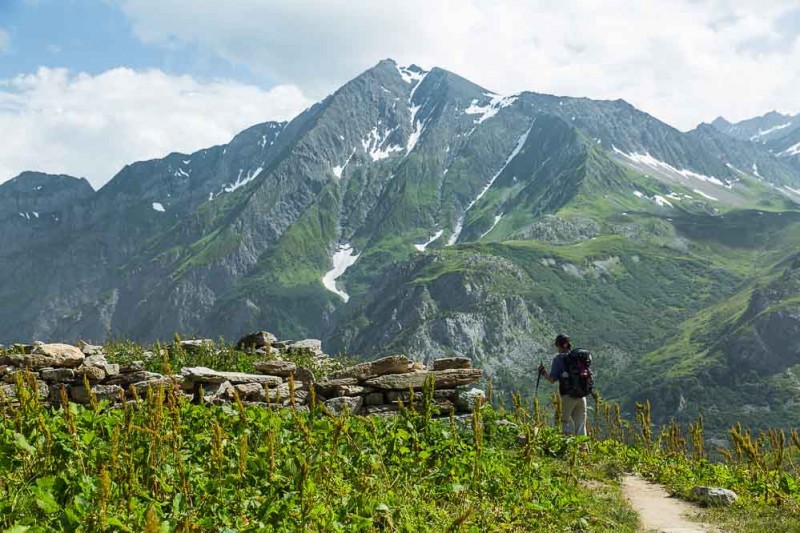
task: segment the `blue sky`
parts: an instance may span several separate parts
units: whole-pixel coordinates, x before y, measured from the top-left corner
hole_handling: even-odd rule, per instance
[[[402,63],[444,67],[499,93],[510,94],[525,90],[602,99],[623,99],[684,131],[721,115],[735,121],[776,110],[794,114],[800,112],[800,6],[796,0],[670,0],[666,2],[635,0],[165,0],[0,0],[0,129],[5,135],[0,147],[0,183],[27,169],[87,177],[98,188],[127,163],[224,143],[243,128],[268,120],[288,120],[382,58],[391,57]]]
[[[199,79],[232,78],[254,83],[273,84],[268,78],[257,80],[245,66],[238,66],[189,44],[176,41],[167,44],[147,45],[134,35],[130,20],[116,2],[100,0],[0,0],[0,27],[7,32],[9,45],[0,62],[0,79],[34,71],[41,66],[69,68],[76,71],[97,74],[116,67],[127,67],[135,69],[157,68],[167,73],[178,75],[187,74]]]

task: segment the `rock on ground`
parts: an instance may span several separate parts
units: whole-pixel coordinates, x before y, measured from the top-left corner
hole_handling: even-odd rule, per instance
[[[692,490],[692,496],[702,503],[711,506],[731,506],[737,500],[738,496],[734,491],[728,489],[712,487],[695,486]]]
[[[395,390],[422,389],[426,380],[429,376],[433,376],[435,381],[435,388],[452,388],[477,382],[482,375],[482,370],[471,368],[469,369],[455,369],[439,371],[426,371],[403,374],[385,375],[366,380],[364,384],[375,388]]]

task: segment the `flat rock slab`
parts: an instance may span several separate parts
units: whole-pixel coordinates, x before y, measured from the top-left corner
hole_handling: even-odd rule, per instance
[[[142,370],[120,374],[119,375],[111,377],[106,380],[106,384],[111,384],[120,385],[127,388],[128,385],[145,381],[153,381],[161,379],[165,377],[160,374]]]
[[[297,371],[297,365],[293,362],[276,360],[278,361],[265,361],[253,363],[255,370],[261,374],[284,377],[287,377],[293,374]]]
[[[622,484],[623,492],[634,510],[639,514],[644,530],[662,533],[704,533],[717,532],[718,530],[707,524],[691,521],[688,517],[699,514],[699,508],[687,502],[670,496],[661,485],[651,483],[637,476],[624,476]]]
[[[41,380],[48,382],[58,382],[71,381],[75,375],[75,370],[68,368],[42,368],[39,373]]]
[[[449,358],[444,358],[433,360],[433,370],[436,371],[452,369],[459,369],[470,368],[472,367],[472,363],[471,359],[463,357],[453,357]]]
[[[425,371],[402,374],[385,375],[367,380],[363,384],[380,389],[393,390],[406,390],[413,389],[418,390],[423,388],[426,380],[430,376],[434,376],[434,388],[451,389],[459,386],[477,382],[481,378],[483,371],[480,369],[472,368],[468,369],[454,369],[439,371]]]
[[[5,365],[12,365],[20,367],[33,368],[45,368],[78,367],[83,363],[85,356],[81,350],[74,346],[63,344],[42,344],[40,343],[33,346],[32,353],[23,355],[15,354],[6,355],[0,358],[0,364]]]
[[[344,370],[334,372],[329,375],[329,379],[354,378],[361,381],[374,377],[377,377],[388,374],[400,374],[408,372],[408,369],[411,362],[409,358],[403,355],[394,355],[379,359],[375,361],[362,363]]]
[[[270,386],[277,386],[282,383],[282,379],[277,376],[273,376],[258,374],[251,374],[235,372],[227,372],[217,371],[204,367],[183,367],[180,373],[187,379],[194,382],[211,383],[221,383],[228,381],[233,384],[246,383],[255,383],[266,384]]]

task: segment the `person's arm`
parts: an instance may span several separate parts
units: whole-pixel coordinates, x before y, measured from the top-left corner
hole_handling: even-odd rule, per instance
[[[540,364],[539,373],[550,383],[555,383],[558,379],[558,377],[561,373],[559,362],[560,362],[558,356],[553,360],[550,373],[547,372],[543,364]]]

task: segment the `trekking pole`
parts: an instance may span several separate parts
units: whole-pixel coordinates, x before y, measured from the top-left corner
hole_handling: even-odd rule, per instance
[[[540,365],[537,369],[537,380],[535,389],[535,393],[534,397],[538,396],[538,390],[540,381],[542,374],[539,370],[539,369],[543,364],[544,363],[540,361]]]

